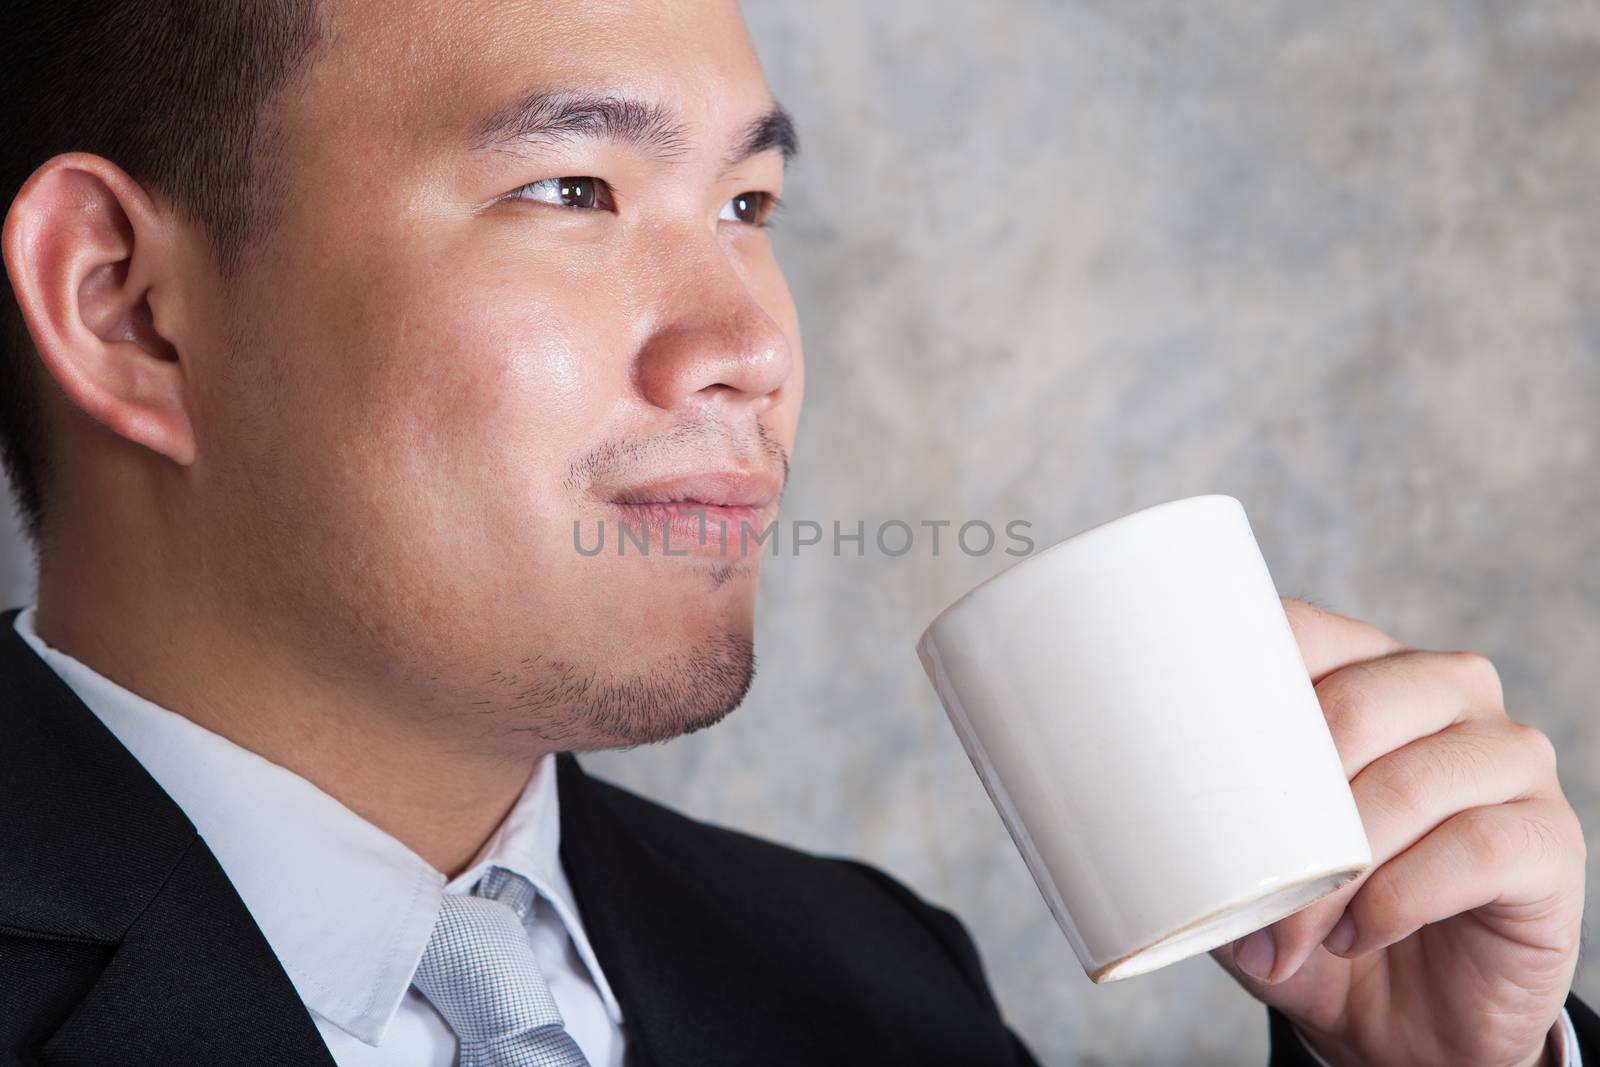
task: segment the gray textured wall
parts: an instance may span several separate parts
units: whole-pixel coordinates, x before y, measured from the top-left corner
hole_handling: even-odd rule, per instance
[[[1413,645],[1480,649],[1501,666],[1512,711],[1557,738],[1566,786],[1594,835],[1600,827],[1600,738],[1594,670],[1600,662],[1600,283],[1600,203],[1600,4],[1428,0],[1185,4],[1170,0],[810,0],[746,0],[747,15],[777,94],[800,119],[805,143],[776,236],[807,326],[809,400],[787,508],[791,518],[1031,519],[1041,547],[1082,527],[1167,498],[1218,490],[1242,499],[1281,590],[1372,620]],[[717,729],[657,748],[591,757],[591,767],[696,814],[814,849],[869,857],[968,920],[1008,1016],[1048,1064],[1249,1063],[1265,1054],[1264,1015],[1206,958],[1101,989],[1083,978],[952,735],[911,651],[916,633],[941,606],[1006,562],[948,552],[859,559],[817,553],[768,561],[759,646],[761,673],[747,705]],[[1580,991],[1600,1001],[1600,967],[1580,972]]]

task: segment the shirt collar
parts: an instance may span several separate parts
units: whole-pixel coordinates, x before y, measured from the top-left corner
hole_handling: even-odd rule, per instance
[[[363,819],[314,784],[178,714],[146,700],[43,641],[34,630],[35,608],[30,605],[18,614],[13,627],[137,759],[186,814],[218,860],[308,1008],[365,1043],[376,1046],[409,987],[446,892],[468,892],[491,865],[505,866],[529,879],[549,899],[595,983],[613,1022],[621,1024],[621,1010],[587,939],[559,857],[559,815],[554,754],[541,758],[521,796],[466,872],[451,881],[399,841]]]
[[[515,805],[466,870],[444,887],[446,893],[469,893],[491,866],[504,867],[527,878],[548,901],[569,933],[579,955],[593,979],[613,1023],[621,1024],[621,1009],[584,932],[571,885],[560,862],[560,818],[555,757],[553,753],[541,759],[529,783]]]

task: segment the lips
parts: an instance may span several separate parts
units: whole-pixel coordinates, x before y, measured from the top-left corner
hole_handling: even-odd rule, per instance
[[[662,479],[627,488],[613,495],[613,502],[625,505],[676,505],[688,507],[750,509],[756,512],[765,511],[777,498],[781,489],[777,478],[763,472],[713,471]]]
[[[725,557],[760,551],[759,535],[782,490],[781,480],[764,472],[723,470],[664,478],[637,485],[609,495],[621,521],[653,538],[664,554],[715,555]]]

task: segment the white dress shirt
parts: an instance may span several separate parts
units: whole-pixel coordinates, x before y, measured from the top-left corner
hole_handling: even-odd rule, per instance
[[[293,982],[339,1067],[453,1067],[458,1042],[441,1017],[410,984],[445,893],[467,893],[493,864],[527,877],[541,893],[526,922],[533,950],[567,1026],[592,1067],[622,1067],[625,1041],[620,1009],[587,940],[559,856],[559,817],[554,756],[541,760],[522,796],[467,871],[450,881],[410,850],[301,777],[124,688],[38,638],[31,605],[14,620],[18,633],[122,742],[187,815],[220,863]],[[1583,1067],[1570,1015],[1563,1009],[1556,1031],[1558,1054],[1552,1067]],[[1329,1066],[1307,1046],[1313,1061]]]
[[[452,1067],[458,1043],[444,1020],[410,984],[445,893],[467,893],[492,864],[526,876],[540,893],[525,922],[533,950],[569,1031],[593,1067],[621,1067],[625,1044],[621,1011],[585,935],[559,856],[559,817],[554,756],[542,758],[520,799],[468,869],[451,881],[401,843],[299,776],[132,692],[38,638],[31,605],[15,619],[15,629],[137,759],[196,826],[274,950],[339,1067]]]
[[[1569,1013],[1563,1009],[1553,1034],[1555,1057],[1549,1067],[1583,1067],[1581,1050]],[[1307,1045],[1305,1049],[1313,1061],[1321,1067],[1331,1067],[1326,1060]],[[1291,1025],[1297,1035],[1305,1045],[1298,1029]]]

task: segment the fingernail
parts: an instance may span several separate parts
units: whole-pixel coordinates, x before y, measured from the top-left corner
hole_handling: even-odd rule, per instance
[[[1356,938],[1356,931],[1353,918],[1347,910],[1339,920],[1323,943],[1325,948],[1333,954],[1342,956],[1350,950]]]
[[[1270,931],[1263,928],[1243,938],[1236,946],[1234,959],[1237,966],[1248,975],[1260,981],[1266,981],[1271,972],[1275,960],[1276,950]]]

